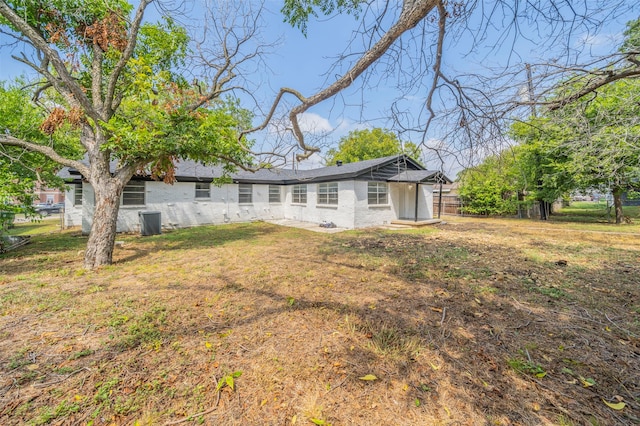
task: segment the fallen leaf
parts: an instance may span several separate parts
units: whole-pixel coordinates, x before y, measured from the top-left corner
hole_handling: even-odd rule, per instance
[[[585,378],[581,376],[579,376],[580,381],[585,388],[587,388],[595,385],[595,383],[594,379],[590,378]]]
[[[369,374],[359,378],[360,380],[369,381],[373,381],[378,379],[375,375],[371,374]]]
[[[622,410],[626,405],[624,402],[612,403],[609,402],[603,399],[603,402],[609,407],[615,410]]]

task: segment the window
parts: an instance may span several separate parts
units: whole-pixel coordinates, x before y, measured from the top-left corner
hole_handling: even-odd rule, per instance
[[[281,191],[280,186],[276,185],[269,185],[269,203],[280,203],[281,201]]]
[[[239,192],[238,199],[239,203],[244,204],[248,204],[252,203],[252,184],[241,184],[243,183],[239,184]]]
[[[317,200],[318,204],[331,205],[338,205],[338,182],[332,183],[322,183],[318,184],[318,191]]]
[[[295,203],[306,204],[307,200],[307,185],[305,184],[303,185],[294,185],[292,193],[292,202]]]
[[[368,205],[384,205],[388,204],[388,187],[387,183],[381,182],[368,182]]]
[[[145,181],[130,181],[124,188],[122,196],[122,205],[126,206],[129,205],[145,205]]]
[[[195,198],[210,198],[210,183],[200,182],[196,182],[195,185]]]
[[[73,205],[76,206],[81,206],[82,204],[83,193],[82,188],[83,188],[82,183],[76,183],[74,186],[74,196]]]

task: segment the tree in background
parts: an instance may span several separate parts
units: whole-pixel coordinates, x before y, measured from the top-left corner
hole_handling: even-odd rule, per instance
[[[561,124],[553,126],[548,118],[533,117],[527,122],[516,121],[512,126],[509,132],[511,138],[521,144],[513,148],[518,154],[518,159],[515,166],[524,178],[520,188],[523,199],[531,204],[535,202],[539,205],[540,219],[545,221],[551,213],[551,206],[557,200],[564,197],[576,187],[575,177],[566,168],[570,152],[559,150],[557,144],[566,134],[566,127]]]
[[[568,157],[566,168],[567,173],[573,176],[576,182],[576,189],[598,189],[611,192],[614,202],[616,220],[618,224],[623,222],[622,193],[637,186],[640,179],[640,79],[619,80],[600,89],[592,99],[580,100],[557,111],[552,118],[556,123],[560,123],[567,128],[565,137],[557,142],[556,154],[567,153]]]
[[[486,157],[482,163],[477,166],[465,169],[459,174],[459,192],[465,213],[480,215],[513,215],[517,213],[519,206],[518,194],[522,187],[522,180],[519,173],[516,156],[513,152],[506,150],[498,154]]]
[[[0,0],[0,29],[15,40],[25,50],[13,59],[28,65],[40,78],[23,88],[29,99],[24,119],[31,126],[21,126],[19,121],[6,121],[0,137],[0,143],[6,151],[10,147],[45,156],[61,165],[77,169],[94,188],[96,204],[84,262],[88,269],[111,263],[121,193],[134,173],[143,173],[173,183],[175,161],[190,159],[210,164],[222,164],[227,173],[252,162],[247,143],[238,133],[250,126],[251,116],[235,102],[224,98],[237,72],[237,65],[255,56],[259,49],[254,43],[247,54],[244,47],[255,29],[250,23],[243,26],[220,26],[216,34],[220,36],[216,49],[202,49],[188,57],[189,39],[186,30],[168,18],[158,23],[143,23],[144,12],[152,0],[140,0],[135,8],[125,0],[43,1]],[[208,67],[208,73],[190,83],[180,73],[187,65],[192,76],[196,69],[195,64],[185,62],[197,52]],[[76,139],[64,139],[71,131],[77,135]]]
[[[419,160],[420,151],[416,145],[410,142],[401,143],[396,134],[388,130],[377,128],[372,129],[356,130],[349,132],[348,135],[341,138],[337,148],[333,148],[327,151],[325,159],[325,164],[330,165],[335,164],[337,160],[348,163],[389,156],[403,154],[403,153],[414,159]]]
[[[635,78],[621,78],[600,86],[597,91],[588,96],[579,96],[557,109],[558,101],[566,99],[567,93],[579,93],[594,82],[588,76],[560,82],[556,86],[556,92],[547,100],[550,107],[524,121],[517,121],[511,127],[509,137],[520,144],[514,148],[516,161],[509,164],[503,161],[502,154],[498,157],[503,174],[502,181],[495,176],[496,158],[490,157],[478,167],[465,172],[461,190],[472,209],[477,204],[482,210],[500,214],[500,193],[505,194],[505,188],[517,189],[506,184],[496,186],[496,182],[511,182],[512,170],[518,170],[525,179],[518,186],[527,199],[537,201],[541,207],[541,218],[546,218],[547,205],[563,195],[576,190],[599,190],[613,193],[617,224],[623,222],[622,195],[624,191],[634,189],[640,180],[640,80]],[[628,23],[621,51],[631,54],[629,61],[633,61],[633,53],[638,47],[640,19]]]

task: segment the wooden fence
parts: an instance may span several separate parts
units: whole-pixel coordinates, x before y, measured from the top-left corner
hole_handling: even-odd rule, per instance
[[[462,208],[462,201],[458,196],[444,195],[441,197],[442,203],[442,208],[443,209],[439,210],[440,206],[439,202],[440,200],[437,194],[434,194],[433,207],[433,213],[434,217],[437,217],[440,210],[441,215],[455,215],[462,216],[461,206]]]

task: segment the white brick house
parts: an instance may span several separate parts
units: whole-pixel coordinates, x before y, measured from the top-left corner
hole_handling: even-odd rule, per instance
[[[253,173],[247,171],[232,175],[233,182],[217,186],[211,181],[221,175],[221,168],[206,166],[190,161],[179,162],[176,167],[176,183],[170,185],[135,175],[123,191],[117,226],[117,232],[131,232],[140,230],[139,212],[155,211],[160,213],[162,228],[171,228],[261,220],[289,219],[317,223],[332,222],[339,227],[350,229],[381,225],[397,220],[423,221],[433,218],[433,184],[441,182],[450,183],[449,179],[439,172],[426,170],[411,158],[401,155],[308,170],[263,169]],[[83,181],[77,171],[67,169],[64,176],[70,184],[66,193],[65,226],[82,226],[83,233],[89,232],[93,215],[94,195],[91,185]]]

